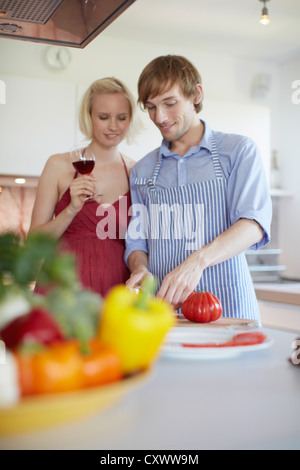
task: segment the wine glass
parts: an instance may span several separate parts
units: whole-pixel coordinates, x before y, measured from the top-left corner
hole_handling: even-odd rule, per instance
[[[72,148],[70,152],[72,163],[75,169],[81,174],[89,174],[93,171],[95,164],[95,156],[89,146],[89,143],[82,143],[77,145]],[[83,201],[88,201],[94,199],[95,195],[91,196],[87,196]],[[98,196],[102,196],[99,193]]]

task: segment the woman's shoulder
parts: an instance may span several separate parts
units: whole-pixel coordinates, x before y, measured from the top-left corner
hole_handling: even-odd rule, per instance
[[[44,168],[43,173],[49,175],[49,174],[53,175],[57,174],[58,175],[66,174],[67,173],[72,172],[72,167],[69,153],[62,153],[58,154],[54,154],[50,156],[47,160]]]
[[[60,169],[67,166],[70,166],[70,154],[67,152],[65,153],[54,154],[49,157],[46,163],[46,165],[50,166],[51,167]]]

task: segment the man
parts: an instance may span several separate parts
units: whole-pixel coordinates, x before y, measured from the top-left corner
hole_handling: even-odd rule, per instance
[[[132,216],[127,235],[125,258],[131,272],[127,285],[132,288],[138,286],[143,278],[150,274],[155,275],[159,282],[157,296],[166,300],[177,309],[193,290],[206,290],[217,296],[223,305],[223,316],[230,317],[260,319],[257,302],[244,251],[250,247],[256,249],[264,247],[270,241],[271,202],[265,175],[257,147],[248,137],[212,131],[206,122],[199,120],[197,113],[201,110],[203,94],[200,74],[185,57],[168,55],[156,58],[146,66],[140,76],[138,84],[139,101],[148,111],[150,118],[160,131],[163,138],[161,146],[147,155],[134,166],[131,172]]]

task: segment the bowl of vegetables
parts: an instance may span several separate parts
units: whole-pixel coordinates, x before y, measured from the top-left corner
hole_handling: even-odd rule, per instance
[[[0,298],[0,339],[5,348],[5,360],[0,363],[0,436],[33,431],[64,423],[107,408],[133,388],[144,382],[159,354],[165,335],[175,323],[174,311],[170,305],[154,297],[153,279],[148,279],[138,294],[132,292],[124,285],[114,287],[103,300],[98,294],[82,288],[76,277],[75,261],[70,254],[61,254],[57,241],[44,234],[36,234],[23,241],[12,234],[0,235],[0,272],[1,279]],[[33,280],[45,287],[45,295],[36,295],[30,286]]]

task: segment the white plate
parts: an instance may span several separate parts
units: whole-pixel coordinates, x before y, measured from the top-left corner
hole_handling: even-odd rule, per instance
[[[185,328],[175,327],[168,335],[162,349],[162,356],[183,359],[223,359],[236,356],[246,352],[252,352],[264,349],[270,347],[273,343],[273,341],[267,338],[263,343],[253,345],[225,347],[188,347],[187,344],[196,344],[215,343],[220,344],[231,340],[233,336],[237,334],[236,329],[234,332],[229,329],[222,329],[206,328],[200,331],[198,328],[188,327]]]

